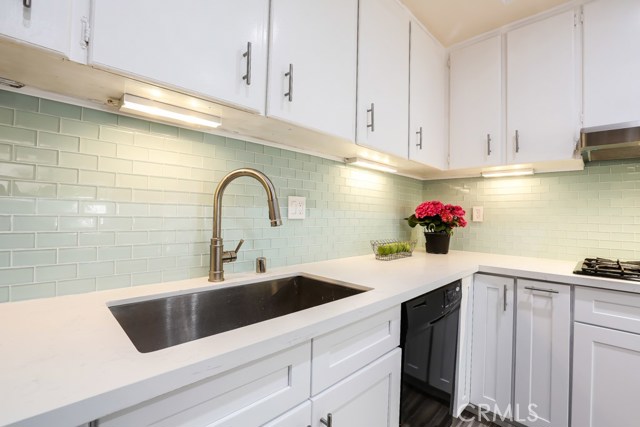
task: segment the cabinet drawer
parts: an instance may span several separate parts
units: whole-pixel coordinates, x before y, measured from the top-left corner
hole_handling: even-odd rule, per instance
[[[312,395],[316,394],[368,364],[399,345],[400,327],[400,305],[345,327],[328,333],[313,340],[312,357]]]
[[[306,343],[255,362],[185,387],[108,416],[99,420],[100,427],[135,427],[150,426],[158,427],[185,426],[196,426],[221,427],[261,425],[301,403],[309,397],[310,383],[310,343]]]
[[[593,324],[630,332],[640,334],[640,294],[590,288],[576,287],[575,294],[575,320],[581,322]]]

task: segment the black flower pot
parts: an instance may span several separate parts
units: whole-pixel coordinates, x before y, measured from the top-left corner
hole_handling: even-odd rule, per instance
[[[446,233],[442,233],[424,232],[425,237],[426,241],[426,252],[436,254],[447,254],[449,250],[450,235]]]

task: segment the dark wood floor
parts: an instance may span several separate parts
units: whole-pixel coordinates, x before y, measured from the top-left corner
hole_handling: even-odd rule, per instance
[[[424,397],[421,392],[408,385],[403,384],[402,394],[401,417],[402,422],[400,427],[426,427],[439,426],[449,418],[449,407],[443,404],[432,400],[425,401]],[[455,419],[451,425],[453,427],[498,427],[494,423],[481,422],[476,419],[469,413],[464,413],[464,419]]]

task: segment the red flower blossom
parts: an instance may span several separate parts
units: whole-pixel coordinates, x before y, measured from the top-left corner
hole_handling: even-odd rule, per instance
[[[446,233],[452,235],[452,229],[456,227],[464,227],[468,224],[464,217],[466,213],[461,206],[449,204],[445,205],[437,200],[424,202],[417,206],[413,215],[407,219],[411,227],[418,225],[424,226],[427,231]]]

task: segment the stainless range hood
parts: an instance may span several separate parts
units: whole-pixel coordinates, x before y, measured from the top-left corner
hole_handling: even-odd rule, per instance
[[[611,160],[615,160],[635,158],[640,158],[640,121],[635,121],[610,125],[587,128],[583,128],[581,132],[581,139],[580,150],[584,161]]]

